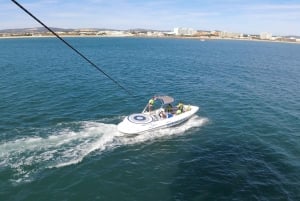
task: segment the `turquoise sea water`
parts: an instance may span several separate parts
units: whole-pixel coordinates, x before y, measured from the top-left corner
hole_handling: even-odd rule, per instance
[[[31,39],[0,39],[0,200],[129,200],[157,201],[163,200],[300,200],[300,46],[295,44],[216,40],[210,40],[203,42],[196,40],[127,38],[66,38],[69,42],[135,95],[131,97],[88,64],[55,38],[35,38]],[[141,111],[148,100],[154,93],[164,93],[190,104],[201,106],[197,115],[181,126],[133,136],[125,136],[117,132],[116,125],[127,115]]]

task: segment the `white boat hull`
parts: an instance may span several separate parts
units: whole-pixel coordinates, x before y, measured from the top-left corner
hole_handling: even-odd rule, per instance
[[[190,109],[178,115],[173,114],[172,117],[160,118],[156,113],[156,111],[153,111],[150,115],[148,112],[146,113],[133,114],[125,117],[123,121],[119,123],[117,127],[118,131],[123,133],[130,134],[136,134],[148,131],[170,127],[175,126],[182,123],[186,121],[194,115],[199,109],[199,107],[195,106],[189,106],[185,105],[184,107]]]

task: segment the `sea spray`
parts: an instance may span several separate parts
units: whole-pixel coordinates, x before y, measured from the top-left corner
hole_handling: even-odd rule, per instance
[[[112,124],[88,121],[73,123],[69,123],[73,126],[80,127],[73,130],[72,127],[59,130],[45,137],[36,136],[34,137],[27,137],[5,142],[0,144],[1,162],[1,168],[10,168],[13,173],[11,181],[18,183],[31,181],[35,175],[48,168],[58,168],[78,163],[82,161],[87,156],[92,152],[96,151],[100,153],[106,150],[113,149],[116,147],[130,145],[154,140],[160,138],[182,134],[189,129],[202,126],[209,120],[198,116],[195,116],[180,126],[158,130],[151,132],[147,132],[137,135],[128,135],[117,132],[117,125]],[[61,127],[60,123],[57,127]]]

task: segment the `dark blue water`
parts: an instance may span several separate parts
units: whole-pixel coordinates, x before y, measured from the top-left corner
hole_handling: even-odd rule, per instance
[[[66,38],[70,43],[135,95],[135,98],[129,95],[79,57],[55,38],[35,38],[30,39],[0,39],[0,200],[145,200],[198,200],[300,200],[300,46],[295,44],[237,41],[208,41],[167,39],[119,38]],[[116,125],[127,115],[141,111],[151,96],[157,93],[164,93],[190,104],[201,106],[197,115],[181,126],[130,137],[117,132]]]

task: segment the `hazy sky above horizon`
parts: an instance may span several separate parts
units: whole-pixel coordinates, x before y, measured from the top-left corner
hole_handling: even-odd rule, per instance
[[[141,28],[163,30],[173,30],[174,27],[187,27],[199,30],[219,30],[233,32],[256,34],[263,32],[270,32],[274,35],[300,35],[300,0],[252,0],[250,1],[240,0],[156,0],[16,0],[46,24],[51,27],[68,28],[105,28],[120,29]],[[39,27],[41,26],[12,2],[7,0],[0,0],[0,29]]]

